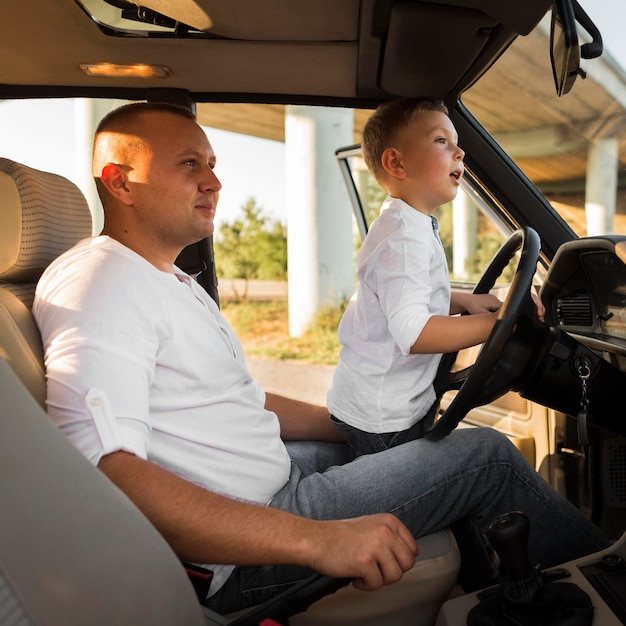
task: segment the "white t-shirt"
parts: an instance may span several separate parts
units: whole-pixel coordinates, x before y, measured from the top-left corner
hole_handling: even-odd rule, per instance
[[[38,284],[33,311],[43,337],[48,384],[48,414],[73,442],[96,465],[105,454],[121,449],[156,463],[182,477],[209,490],[256,503],[267,504],[288,479],[291,461],[281,438],[277,415],[264,409],[265,394],[247,370],[241,345],[208,293],[182,271],[175,274],[160,271],[136,253],[109,237],[102,236],[82,241],[50,265]],[[231,569],[215,565],[212,592],[216,591]]]
[[[433,384],[441,354],[410,354],[410,350],[431,316],[450,315],[450,285],[445,254],[437,233],[438,224],[435,218],[419,212],[400,199],[388,197],[381,208],[381,214],[373,223],[359,253],[357,289],[344,314],[339,326],[339,336],[342,346],[340,358],[327,399],[330,412],[344,422],[366,432],[382,433],[406,430],[423,417],[435,400]]]

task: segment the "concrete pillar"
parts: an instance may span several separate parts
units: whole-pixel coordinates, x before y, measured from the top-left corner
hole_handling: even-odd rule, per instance
[[[475,205],[462,188],[452,202],[453,244],[453,253],[452,274],[455,279],[460,280],[468,279],[469,275],[468,266],[468,260],[476,253],[477,245],[477,210]]]
[[[288,246],[288,278],[289,323],[291,336],[300,336],[310,325],[319,309],[327,305],[334,305],[352,293],[354,283],[352,227],[351,207],[334,153],[336,149],[353,143],[353,112],[347,109],[288,105],[286,109],[285,124],[286,186]]]
[[[587,229],[587,235],[592,236],[612,233],[617,197],[618,169],[618,138],[610,137],[593,142],[588,149],[585,205]]]

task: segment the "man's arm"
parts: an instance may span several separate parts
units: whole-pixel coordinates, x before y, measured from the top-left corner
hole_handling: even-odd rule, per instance
[[[266,399],[265,408],[277,414],[281,427],[281,436],[283,440],[309,440],[341,442],[345,440],[330,420],[328,408],[308,403],[271,393],[266,393]]]
[[[314,521],[275,509],[241,502],[210,492],[183,479],[154,464],[121,450],[102,457],[98,466],[144,513],[183,561],[203,563],[230,563],[238,565],[289,564],[305,566],[330,576],[352,578],[356,587],[371,590],[399,580],[404,572],[411,568],[419,549],[406,527],[393,515],[385,514],[335,521]]]

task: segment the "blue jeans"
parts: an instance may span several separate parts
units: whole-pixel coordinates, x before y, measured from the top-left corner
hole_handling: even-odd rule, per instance
[[[381,452],[350,460],[349,446],[316,442],[297,442],[288,444],[292,465],[290,480],[274,497],[271,506],[313,519],[341,519],[389,511],[399,517],[417,538],[448,527],[464,517],[483,530],[499,515],[516,510],[525,512],[530,522],[529,554],[531,562],[545,568],[606,548],[611,544],[576,508],[556,493],[536,472],[505,436],[489,428],[456,430],[436,443],[421,438]],[[288,566],[238,567],[221,590],[209,602],[210,607],[223,613],[257,604],[279,593],[283,588],[311,574],[306,568]]]

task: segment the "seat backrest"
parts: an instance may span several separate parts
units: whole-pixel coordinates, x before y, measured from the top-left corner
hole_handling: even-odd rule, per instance
[[[80,240],[92,234],[92,218],[85,198],[76,185],[59,175],[39,171],[5,158],[0,158],[0,357],[4,358],[41,406],[45,405],[46,390],[42,347],[39,332],[30,313],[37,281],[49,263]]]
[[[41,337],[30,311],[36,283],[49,263],[78,241],[92,234],[92,219],[85,199],[77,186],[60,176],[42,172],[0,157],[0,399],[0,500],[3,512],[0,518],[0,623],[59,626],[71,623],[96,625],[115,624],[164,626],[175,623],[201,625],[204,620],[193,590],[177,557],[151,524],[126,497],[80,454],[43,412],[46,393]]]
[[[163,538],[127,497],[87,460],[52,422],[19,381],[4,359],[0,359],[0,498],[2,509],[0,517],[0,625],[65,626],[69,624],[133,626],[145,624],[152,626],[170,626],[174,624],[201,626],[204,622],[194,591],[179,560]]]

